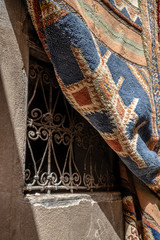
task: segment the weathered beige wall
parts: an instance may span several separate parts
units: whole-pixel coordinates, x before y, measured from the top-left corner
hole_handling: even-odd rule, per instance
[[[22,166],[22,159],[24,159],[24,148],[26,113],[25,109],[26,101],[25,99],[26,93],[27,80],[24,66],[24,62],[27,65],[28,54],[25,46],[27,46],[26,41],[26,36],[22,34],[21,28],[22,26],[20,21],[24,19],[25,16],[21,6],[20,1],[5,1],[1,0],[0,3],[0,192],[0,239],[5,240],[31,239],[35,240],[39,239],[32,209],[30,205],[24,202],[22,191],[23,185]],[[14,23],[14,31],[12,25]],[[22,58],[22,52],[24,55]]]
[[[24,7],[21,0],[0,0],[0,191],[0,239],[5,240],[60,240],[107,239],[123,239],[123,227],[121,201],[119,193],[91,194],[72,195],[30,196],[24,199],[23,192],[23,170],[25,146],[26,105],[27,79],[26,74],[28,67],[28,52],[26,28]]]
[[[36,223],[39,235],[39,239],[45,239],[50,240],[54,239],[59,240],[63,239],[64,240],[104,240],[108,239],[113,240],[123,239],[122,230],[122,214],[120,194],[118,193],[92,193],[88,194],[61,194],[48,196],[44,196],[28,197],[28,199],[32,205]]]

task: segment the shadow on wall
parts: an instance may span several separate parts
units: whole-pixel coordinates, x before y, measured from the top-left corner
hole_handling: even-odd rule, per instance
[[[27,63],[27,55],[22,59],[21,55],[25,56],[24,48],[22,54],[19,48],[20,45],[23,49],[24,36],[18,31],[21,27],[21,20],[22,14],[21,10],[22,6],[21,0],[17,1],[7,1],[1,0],[0,3],[0,187],[1,191],[0,198],[0,238],[4,240],[37,240],[39,239],[34,218],[33,212],[29,203],[25,202],[23,196],[23,176],[22,171],[24,150],[25,126],[26,122],[24,109],[25,109],[24,91],[26,83],[23,78],[23,70],[24,62]],[[18,28],[14,33],[12,25]]]
[[[11,25],[11,26],[14,31],[14,35],[16,38],[23,62],[27,72],[28,60],[29,55],[28,52],[28,41],[27,43],[28,37],[28,27],[27,23],[28,17],[24,4],[24,0],[13,0],[15,1],[9,0],[1,0],[2,2],[1,4],[5,6],[5,10],[7,10],[7,14],[9,19],[9,22],[6,21],[6,25],[12,24]],[[2,8],[0,5],[1,9],[0,11],[3,11],[3,6]],[[1,17],[3,18],[3,13]]]
[[[4,89],[2,81],[5,80],[1,74],[0,79],[0,151],[1,155],[0,160],[0,187],[1,191],[0,198],[0,219],[1,239],[6,240],[21,240],[19,239],[28,240],[39,240],[33,213],[30,204],[25,202],[23,196],[23,184],[22,167],[22,163],[19,157],[16,140],[14,135],[14,131],[10,116],[10,112],[8,106]]]

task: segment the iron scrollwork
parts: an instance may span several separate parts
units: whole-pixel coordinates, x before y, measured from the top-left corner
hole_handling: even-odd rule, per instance
[[[113,172],[110,171],[112,163],[107,154],[108,148],[99,135],[67,102],[57,84],[53,71],[48,67],[43,66],[34,61],[30,66],[29,79],[28,113],[27,124],[27,140],[26,159],[25,182],[25,191],[41,191],[48,192],[61,190],[65,191],[82,190],[87,190],[111,189],[115,184],[113,180],[112,183],[109,179],[113,178]]]

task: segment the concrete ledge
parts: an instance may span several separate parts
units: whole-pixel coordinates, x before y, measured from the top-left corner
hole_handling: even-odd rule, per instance
[[[29,203],[32,207],[36,224],[37,224],[38,232],[41,240],[82,240],[92,240],[96,239],[103,240],[107,240],[111,239],[117,240],[124,239],[123,232],[123,224],[122,205],[121,194],[118,192],[97,192],[95,193],[87,193],[61,194],[43,195],[45,194],[37,195],[29,195],[29,194],[25,197],[25,201]]]
[[[70,194],[72,193],[54,194],[41,194],[37,193],[33,195],[29,194],[26,195],[25,199],[28,203],[29,202],[34,205],[41,205],[47,207],[54,207],[68,204],[69,203],[75,203],[81,201],[89,201],[98,202],[115,201],[120,200],[121,202],[121,193],[119,192],[96,192],[92,193],[76,193]]]

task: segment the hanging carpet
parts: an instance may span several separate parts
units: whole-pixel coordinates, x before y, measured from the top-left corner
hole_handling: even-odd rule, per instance
[[[159,210],[160,204],[160,143],[159,139],[160,133],[160,106],[159,53],[157,23],[158,23],[156,14],[158,7],[155,0],[133,0],[59,0],[55,1],[49,0],[26,0],[33,23],[44,48],[54,67],[58,81],[66,97],[74,108],[88,120],[100,134],[107,143],[119,156],[122,161],[121,168],[123,205],[125,220],[125,239],[160,239],[160,214]]]

